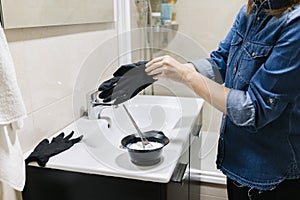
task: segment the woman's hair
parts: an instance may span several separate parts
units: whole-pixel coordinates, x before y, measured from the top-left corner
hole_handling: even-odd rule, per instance
[[[271,15],[275,15],[273,16],[279,15],[285,11],[291,8],[300,3],[300,0],[286,0],[287,2],[283,7],[276,9],[272,9],[266,10],[267,13]],[[253,0],[248,0],[247,9],[247,13],[248,15],[251,11],[253,6]]]

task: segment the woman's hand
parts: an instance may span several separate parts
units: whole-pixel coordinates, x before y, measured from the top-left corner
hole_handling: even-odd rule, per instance
[[[185,84],[192,89],[201,97],[206,101],[219,110],[225,114],[226,114],[226,102],[228,93],[230,89],[225,87],[224,86],[209,79],[196,71],[194,65],[189,63],[183,64],[179,62],[170,56],[166,55],[168,56],[164,56],[156,58],[147,63],[145,71],[146,71],[147,75],[151,76],[155,79],[164,78],[168,78]]]
[[[146,64],[146,70],[147,75],[152,76],[154,79],[165,78],[171,79],[175,81],[180,82],[186,83],[186,78],[188,73],[196,72],[194,65],[189,63],[183,64],[174,59],[173,57],[167,55],[165,56],[157,57]]]

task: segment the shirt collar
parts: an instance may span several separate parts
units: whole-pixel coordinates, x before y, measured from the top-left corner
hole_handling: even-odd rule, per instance
[[[268,7],[268,8],[272,10],[281,8],[289,5],[289,1],[285,0],[266,0]],[[261,5],[261,4],[260,0],[253,0],[254,2],[257,6]]]

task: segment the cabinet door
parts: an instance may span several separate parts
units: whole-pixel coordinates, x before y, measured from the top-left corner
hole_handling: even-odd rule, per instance
[[[25,187],[23,191],[23,200],[118,200],[122,199],[127,200],[161,200],[163,195],[161,191],[161,184],[151,182],[139,181],[135,180],[112,177],[79,173],[45,168],[33,167],[28,166],[27,169],[27,178]]]
[[[186,174],[184,179],[180,182],[176,182],[172,181],[169,183],[168,182],[167,193],[167,200],[189,200],[189,182],[188,175]]]
[[[201,163],[199,156],[201,145],[201,137],[193,137],[192,143],[191,146],[191,154],[190,165],[191,169],[200,169]],[[199,200],[200,198],[200,177],[196,174],[190,173],[190,200]]]
[[[191,155],[192,154],[199,153],[200,148],[199,150],[198,146],[192,145],[193,142],[199,142],[200,138],[197,136],[193,136],[195,135],[191,133],[189,141],[187,145],[185,153],[182,155],[179,164],[176,166],[182,166],[178,168],[180,169],[175,170],[171,181],[168,186],[168,196],[167,200],[199,200],[200,198],[200,180],[198,180],[194,177],[191,177],[191,168],[200,165],[199,159],[195,160]],[[179,171],[178,176],[176,171]],[[184,170],[184,166],[186,167]]]
[[[191,169],[200,169],[201,167],[201,161],[199,157],[199,155],[201,147],[201,135],[200,133],[202,126],[203,110],[201,109],[192,131],[192,134],[190,138],[190,148],[189,171],[191,171]],[[191,173],[189,173],[189,200],[199,200],[200,198],[200,177]]]
[[[171,178],[171,180],[167,188],[167,200],[189,200],[190,192],[190,187],[189,168],[188,170],[190,159],[190,139],[189,139],[184,146],[184,151],[179,160]],[[190,137],[192,137],[191,134]]]

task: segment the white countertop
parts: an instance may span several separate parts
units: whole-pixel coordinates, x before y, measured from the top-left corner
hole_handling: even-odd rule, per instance
[[[101,159],[93,152],[93,148],[85,143],[85,135],[81,142],[76,144],[69,149],[55,156],[51,157],[46,165],[46,168],[57,169],[76,172],[100,175],[126,178],[147,181],[163,183],[167,183],[169,182],[176,165],[183,151],[188,140],[192,126],[191,114],[199,112],[203,105],[203,100],[198,99],[197,108],[186,109],[182,109],[182,118],[180,126],[174,127],[171,131],[175,133],[165,134],[170,138],[170,143],[163,149],[161,162],[153,166],[138,166],[131,163],[127,150],[121,149],[113,146],[105,151],[105,159]],[[92,123],[93,120],[89,120],[90,122],[84,117],[74,122],[68,126],[57,132],[54,137],[62,132],[66,135],[74,131],[74,138],[85,134],[82,128],[78,125],[82,123]],[[192,98],[182,98],[183,105],[187,104],[188,105]],[[25,158],[34,150],[32,149],[24,154]],[[30,163],[31,166],[39,166],[35,163]],[[96,146],[94,151],[98,151]],[[51,140],[52,137],[48,138]]]

